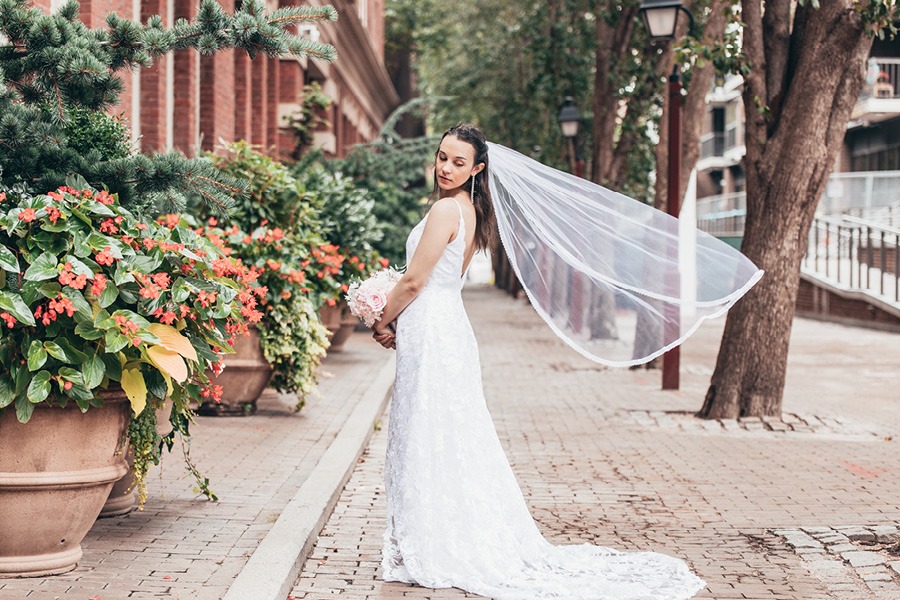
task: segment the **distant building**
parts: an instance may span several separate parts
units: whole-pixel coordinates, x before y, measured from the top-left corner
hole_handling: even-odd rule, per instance
[[[352,144],[374,139],[384,120],[400,102],[384,66],[384,0],[336,0],[330,3],[339,11],[340,21],[316,24],[316,29],[305,32],[337,47],[339,58],[334,65],[316,60],[259,56],[251,60],[244,51],[227,50],[203,57],[194,49],[175,52],[160,59],[153,67],[123,74],[125,89],[120,104],[110,112],[123,115],[131,127],[132,135],[143,151],[181,150],[189,156],[211,149],[221,141],[245,140],[268,149],[274,156],[287,156],[296,143],[286,117],[299,111],[304,85],[316,81],[333,102],[325,117],[330,125],[316,132],[316,144],[331,156],[342,156]],[[80,19],[90,27],[104,27],[106,14],[113,11],[123,18],[144,21],[158,13],[168,27],[178,19],[194,17],[200,0],[81,0]],[[34,0],[33,4],[49,12],[63,6],[64,0]],[[268,9],[303,4],[324,4],[316,0],[308,3],[295,0],[267,1]],[[218,0],[226,11],[234,11],[235,0]]]
[[[832,176],[819,206],[819,212],[830,214],[853,212],[859,214],[870,209],[879,209],[900,203],[900,40],[876,40],[870,53],[866,85],[853,110],[842,147],[836,159]],[[742,234],[745,203],[745,177],[743,165],[745,124],[742,99],[743,77],[729,76],[717,83],[707,96],[707,111],[701,132],[701,151],[697,166],[698,216],[700,227],[736,243]]]

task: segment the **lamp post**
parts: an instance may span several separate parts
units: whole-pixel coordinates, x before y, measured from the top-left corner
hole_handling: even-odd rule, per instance
[[[581,177],[581,170],[576,155],[574,142],[580,126],[581,115],[577,108],[574,104],[574,100],[571,96],[567,96],[561,109],[557,119],[560,125],[563,137],[567,140],[568,155],[570,166],[570,171],[577,176]]]
[[[682,85],[679,69],[676,62],[668,81],[669,106],[668,123],[668,156],[667,213],[677,219],[680,209],[680,185],[682,134],[681,114],[682,110]],[[643,0],[640,11],[652,43],[674,40],[680,13],[685,12],[689,19],[689,29],[693,31],[694,23],[693,15],[682,5],[681,0]],[[678,390],[680,386],[680,348],[677,346],[663,355],[662,390]],[[666,317],[666,339],[677,339],[680,335],[680,306],[668,306]],[[667,278],[671,276],[671,287],[675,290],[680,284],[680,275],[676,272],[667,274]],[[677,245],[675,251],[677,256]]]

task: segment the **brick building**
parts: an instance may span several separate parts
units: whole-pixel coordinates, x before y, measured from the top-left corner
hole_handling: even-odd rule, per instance
[[[120,104],[110,111],[124,116],[142,152],[178,149],[190,156],[212,148],[221,140],[232,141],[243,139],[272,150],[271,154],[285,156],[294,148],[294,138],[284,118],[300,109],[303,86],[316,81],[333,101],[326,116],[330,126],[316,132],[316,143],[329,155],[342,156],[352,144],[371,140],[399,101],[384,65],[384,0],[336,0],[330,3],[339,11],[339,21],[316,24],[321,41],[336,46],[340,58],[333,64],[311,59],[256,57],[252,61],[244,51],[226,50],[204,57],[194,50],[183,50],[167,55],[150,67],[123,76],[125,87]],[[106,14],[113,11],[122,17],[143,22],[158,13],[168,27],[178,19],[194,17],[200,0],[80,0],[80,18],[89,27],[104,27]],[[326,4],[319,1],[268,0],[268,8],[304,4]],[[64,4],[64,0],[34,0],[35,5],[52,12]],[[239,0],[217,0],[229,12]]]

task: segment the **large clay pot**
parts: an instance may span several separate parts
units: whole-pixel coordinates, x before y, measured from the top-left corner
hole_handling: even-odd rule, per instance
[[[340,324],[334,332],[329,349],[332,352],[342,352],[347,341],[356,328],[359,323],[359,319],[351,314],[349,307],[345,301],[341,301],[338,306],[341,310]]]
[[[18,423],[14,410],[0,410],[0,548],[0,577],[21,577],[50,575],[72,570],[82,555],[81,542],[98,516],[114,484],[128,469],[120,448],[129,419],[130,406],[121,387],[99,392],[104,401],[104,407],[92,407],[84,414],[72,400],[65,409],[38,403],[28,424]]]
[[[235,353],[224,357],[225,370],[217,376],[208,371],[211,384],[223,386],[223,394],[220,402],[205,402],[200,405],[197,413],[208,416],[244,416],[252,414],[256,411],[256,402],[272,378],[272,368],[262,353],[259,336],[256,327],[250,327],[250,336],[238,336],[235,341]]]
[[[130,513],[134,508],[136,503],[135,500],[134,478],[131,471],[133,456],[129,448],[126,459],[128,470],[122,477],[115,482],[105,503],[97,518],[105,518],[121,516]]]
[[[325,304],[319,308],[318,312],[321,323],[325,326],[328,331],[327,336],[332,345],[329,347],[329,351],[335,351],[333,339],[335,334],[341,327],[342,315],[342,309],[340,303],[333,306]]]

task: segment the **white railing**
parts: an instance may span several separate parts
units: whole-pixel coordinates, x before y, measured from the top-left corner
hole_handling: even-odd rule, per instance
[[[837,215],[848,214],[868,219],[878,224],[890,227],[900,223],[900,171],[877,171],[854,173],[836,173],[832,175],[817,208],[817,215]],[[701,198],[697,199],[697,219],[699,228],[717,236],[742,236],[746,211],[746,192],[739,192]]]
[[[847,216],[820,216],[815,218],[809,233],[807,251],[803,261],[804,270],[825,281],[847,290],[861,291],[878,298],[889,305],[900,308],[900,229],[880,226],[866,220]]]

